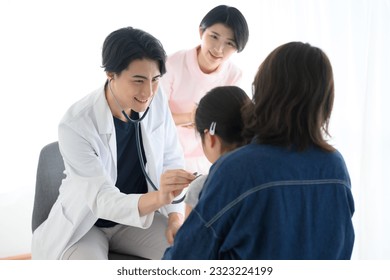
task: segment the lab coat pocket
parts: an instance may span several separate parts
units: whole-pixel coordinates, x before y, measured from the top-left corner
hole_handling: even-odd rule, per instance
[[[53,207],[46,221],[37,228],[34,232],[33,240],[32,245],[32,251],[33,259],[59,259],[62,252],[68,243],[69,240],[72,235],[75,228],[73,224],[67,216],[61,203],[57,202]]]
[[[72,223],[71,219],[68,214],[66,210],[65,209],[64,205],[61,203],[60,202],[61,209],[61,213],[64,218],[64,221],[71,223],[69,224],[73,226],[73,221]]]

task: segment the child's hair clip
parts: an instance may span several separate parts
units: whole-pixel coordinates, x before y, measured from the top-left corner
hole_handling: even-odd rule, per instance
[[[210,126],[210,127],[209,131],[210,135],[215,135],[216,123],[217,122],[212,122]]]

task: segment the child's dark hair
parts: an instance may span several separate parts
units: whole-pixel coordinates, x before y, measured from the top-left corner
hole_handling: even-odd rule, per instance
[[[200,135],[203,142],[206,129],[210,131],[211,124],[215,122],[215,135],[219,136],[222,142],[222,147],[229,150],[243,145],[248,143],[248,137],[243,137],[242,133],[244,125],[241,113],[241,108],[250,101],[251,103],[249,96],[241,88],[234,86],[220,86],[209,91],[200,101],[197,108],[195,116],[195,121],[196,129]]]

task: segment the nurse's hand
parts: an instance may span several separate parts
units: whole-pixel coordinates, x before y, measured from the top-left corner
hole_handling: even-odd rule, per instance
[[[196,177],[195,175],[189,172],[182,169],[175,169],[173,170],[168,170],[162,174],[160,180],[159,199],[164,205],[169,204],[174,200],[176,196],[180,195],[184,188],[188,187],[188,186]]]

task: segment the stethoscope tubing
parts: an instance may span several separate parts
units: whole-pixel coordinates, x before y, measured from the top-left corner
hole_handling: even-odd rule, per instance
[[[118,106],[121,110],[121,112],[126,119],[130,122],[134,123],[135,124],[136,140],[137,153],[140,161],[141,167],[141,169],[146,179],[154,190],[158,192],[158,189],[149,176],[146,171],[144,161],[142,155],[141,143],[140,136],[140,125],[141,121],[145,118],[149,111],[150,105],[153,100],[152,100],[142,116],[139,119],[135,120],[131,119],[131,117],[127,114],[126,113],[119,103],[114,94],[111,88],[110,81],[109,79],[108,84],[108,86],[111,93],[114,98],[114,99]],[[170,203],[172,204],[176,204],[180,203],[184,201],[186,195],[184,194],[180,199],[174,200]]]

